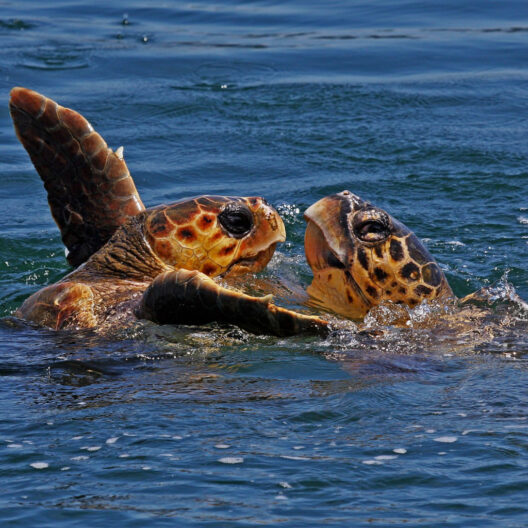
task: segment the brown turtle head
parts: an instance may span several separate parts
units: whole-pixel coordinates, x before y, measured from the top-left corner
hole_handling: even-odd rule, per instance
[[[151,247],[160,259],[172,267],[200,271],[209,276],[216,276],[222,274],[236,274],[258,271],[264,268],[273,254],[276,243],[285,241],[285,228],[282,220],[276,210],[261,197],[242,197],[203,196],[181,201],[171,205],[156,207],[148,212],[145,223],[145,235]]]
[[[425,299],[430,300],[452,293],[443,273],[432,257],[415,235],[404,225],[379,208],[374,206],[348,191],[343,191],[320,200],[307,209],[304,215],[308,225],[305,236],[305,250],[307,259],[315,277],[307,292],[320,304],[340,314],[354,319],[363,318],[371,307],[387,301],[415,306]]]

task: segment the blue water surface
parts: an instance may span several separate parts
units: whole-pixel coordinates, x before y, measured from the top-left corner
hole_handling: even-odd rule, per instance
[[[413,1],[141,1],[114,2],[8,0],[0,1],[0,286],[0,525],[14,527],[100,527],[399,526],[522,527],[528,525],[528,311],[515,295],[528,300],[528,5],[525,0]],[[112,148],[125,146],[125,157],[145,205],[155,205],[198,194],[263,195],[280,210],[289,233],[264,275],[267,280],[309,284],[310,272],[303,255],[304,210],[322,196],[347,189],[382,207],[413,229],[438,260],[459,297],[487,286],[497,311],[493,323],[471,323],[449,336],[441,331],[416,327],[364,333],[341,329],[325,339],[259,337],[226,327],[189,328],[141,323],[111,339],[89,332],[55,332],[30,326],[11,315],[27,296],[69,272],[59,234],[50,214],[43,185],[14,133],[8,110],[9,89],[18,85],[34,89],[84,114]]]

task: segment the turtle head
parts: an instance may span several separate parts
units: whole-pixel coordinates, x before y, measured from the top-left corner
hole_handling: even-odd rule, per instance
[[[200,271],[209,276],[216,276],[227,273],[234,274],[259,271],[265,267],[273,254],[276,244],[285,240],[285,228],[282,220],[276,210],[261,197],[243,197],[201,196],[172,204],[160,206],[148,211],[145,223],[145,235],[155,254],[166,264],[176,269],[180,268]]]
[[[430,300],[452,293],[442,271],[417,237],[404,225],[392,217],[385,211],[365,201],[348,191],[343,191],[320,200],[307,209],[304,216],[307,222],[305,237],[305,250],[307,259],[315,277],[308,291],[317,303],[338,313],[354,319],[363,318],[371,307],[387,301],[415,306],[425,299]]]

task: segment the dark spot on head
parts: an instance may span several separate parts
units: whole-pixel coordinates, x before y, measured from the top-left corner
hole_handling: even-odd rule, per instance
[[[397,240],[393,238],[390,243],[390,254],[392,258],[396,261],[398,261],[402,260],[404,256],[403,249],[401,245],[400,241]]]
[[[217,267],[212,264],[208,263],[207,263],[203,266],[202,271],[203,273],[209,276],[215,275],[217,271]]]
[[[392,293],[392,291],[390,290],[385,290],[386,295],[391,295]]]
[[[417,305],[419,301],[416,299],[412,298],[408,300],[408,304],[412,307],[416,306]]]
[[[437,264],[433,263],[429,263],[422,267],[422,275],[424,282],[432,286],[438,286],[442,283],[443,274]]]
[[[254,197],[253,197],[249,199],[250,204],[254,207],[257,205],[258,201],[258,199]]]
[[[433,290],[427,286],[419,285],[414,289],[414,293],[419,296],[426,296],[430,295]]]
[[[329,273],[327,279],[328,283],[329,282],[332,280],[332,275],[333,274]]]
[[[149,231],[155,236],[166,236],[171,230],[171,228],[163,210],[156,213],[149,219],[148,226]]]
[[[386,280],[388,275],[387,274],[384,270],[378,267],[377,266],[374,270],[374,273],[378,281],[383,282]]]
[[[407,292],[406,289],[407,288],[401,287],[398,289],[399,293],[400,293],[404,295],[406,295]]]
[[[406,239],[406,243],[409,253],[410,257],[416,262],[421,265],[431,261],[433,259],[428,252],[419,240],[413,233]]]
[[[354,300],[348,289],[346,289],[346,293],[347,299],[350,304],[352,304]]]
[[[397,286],[397,282],[395,281],[394,280],[391,284],[391,287],[395,287]]]
[[[218,254],[221,256],[227,256],[233,253],[236,247],[236,244],[232,244],[221,249]]]
[[[378,293],[376,289],[373,286],[369,285],[366,287],[366,291],[371,297],[376,298],[378,297]]]
[[[204,214],[202,215],[201,215],[197,222],[198,227],[203,231],[207,230],[210,226],[212,226],[215,220],[215,217],[211,215]]]
[[[368,257],[363,247],[359,246],[357,250],[357,256],[358,260],[363,268],[368,271],[369,266]]]
[[[193,220],[199,212],[199,210],[194,200],[186,200],[166,207],[166,213],[170,220],[174,223],[179,225],[186,224]]]
[[[178,228],[177,235],[178,237],[183,239],[187,242],[191,242],[197,239],[196,233],[192,227],[187,226],[179,229]]]
[[[378,258],[382,259],[383,257],[382,245],[378,245],[374,247],[374,250]]]
[[[419,276],[419,269],[417,265],[413,262],[409,262],[403,266],[400,272],[401,277],[405,279],[410,281],[414,281],[418,280]]]

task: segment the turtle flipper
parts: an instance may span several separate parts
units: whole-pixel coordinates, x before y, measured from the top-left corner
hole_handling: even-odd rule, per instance
[[[32,322],[58,330],[69,327],[78,327],[91,328],[97,325],[97,321],[94,312],[94,297],[92,289],[86,284],[68,281],[51,285],[46,287],[29,297],[17,311],[15,315]]]
[[[69,252],[67,261],[74,266],[79,265],[105,244],[118,227],[131,217],[145,209],[120,151],[114,153],[86,119],[73,110],[62,107],[52,100],[28,89],[17,87],[11,90],[10,110],[17,135],[30,157],[46,188],[51,212],[61,232],[62,239]]]
[[[255,297],[240,293],[223,287],[201,272],[181,269],[160,274],[144,293],[137,313],[138,317],[148,319],[158,323],[191,324],[203,324],[214,321],[234,324],[253,333],[286,336],[304,333],[326,335],[329,331],[329,324],[318,317],[303,315],[272,304],[271,296]]]

